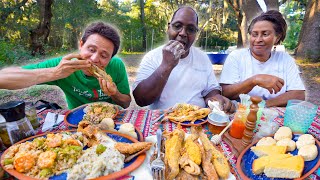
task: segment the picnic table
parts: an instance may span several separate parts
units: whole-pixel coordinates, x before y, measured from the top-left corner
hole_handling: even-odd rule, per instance
[[[118,114],[115,118],[115,122],[132,123],[141,132],[144,137],[147,137],[155,135],[158,128],[161,128],[162,130],[173,131],[178,125],[170,121],[166,121],[151,123],[155,120],[165,112],[162,110],[136,109],[126,109],[124,110],[120,110]],[[231,169],[231,173],[237,178],[235,179],[241,179],[239,174],[236,168],[237,157],[232,153],[231,148],[223,139],[218,148],[221,152],[222,151],[229,161]],[[316,117],[309,128],[307,132],[311,134],[320,141],[320,108],[319,106]],[[38,114],[38,119],[41,125],[37,134],[45,133],[41,131],[41,127],[44,122],[46,116],[48,112],[59,112],[61,114],[66,114],[69,110],[55,110],[49,109],[45,110]],[[271,108],[275,110],[280,114],[274,121],[280,125],[278,126],[283,126],[285,108]],[[51,129],[52,132],[57,131],[70,129],[66,123],[63,122],[53,129]],[[320,179],[320,167],[315,171],[307,178],[312,179]],[[209,130],[207,122],[201,126],[210,139],[212,134]],[[186,133],[190,133],[190,127],[182,127]],[[133,179],[132,174],[120,179]]]

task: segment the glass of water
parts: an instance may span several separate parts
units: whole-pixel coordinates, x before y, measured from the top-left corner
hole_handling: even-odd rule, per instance
[[[312,123],[317,112],[318,107],[312,103],[300,100],[289,100],[287,104],[285,113],[284,118],[284,126],[285,126],[289,127],[293,132],[307,133],[308,129]]]

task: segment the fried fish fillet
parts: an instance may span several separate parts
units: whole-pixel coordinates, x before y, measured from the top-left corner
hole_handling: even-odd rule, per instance
[[[201,127],[196,127],[198,128],[197,130],[199,133],[199,137],[201,141],[205,151],[212,151],[212,156],[211,160],[214,165],[215,168],[219,177],[224,179],[228,178],[230,172],[230,168],[227,160],[223,154],[214,147],[212,143],[208,138],[206,134],[202,131]]]
[[[164,135],[167,139],[165,142],[165,163],[167,168],[166,169],[166,179],[171,180],[172,180],[179,174],[180,168],[179,169],[180,150],[181,150],[185,135],[185,132],[181,129],[181,125],[179,129],[179,127],[172,132],[167,134],[165,132]]]
[[[117,143],[116,142],[115,147],[120,153],[125,154],[133,154],[140,151],[145,149],[146,147],[148,151],[149,150],[153,144],[152,142],[137,142],[135,143]]]
[[[91,68],[89,70],[94,76],[94,77],[98,78],[102,78],[107,82],[111,83],[113,82],[112,77],[103,70],[97,66],[93,64],[92,64]]]

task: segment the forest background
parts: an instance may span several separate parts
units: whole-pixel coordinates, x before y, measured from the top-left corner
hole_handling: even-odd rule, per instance
[[[0,68],[8,66],[17,66],[40,61],[53,57],[61,56],[77,50],[79,40],[85,26],[92,22],[100,20],[111,23],[118,28],[121,33],[122,40],[120,56],[125,61],[131,82],[134,80],[136,71],[143,54],[165,42],[166,36],[167,24],[170,20],[173,13],[179,6],[186,5],[195,8],[199,16],[199,25],[200,31],[195,45],[206,51],[225,51],[229,46],[247,47],[248,43],[247,27],[252,19],[263,11],[256,0],[147,0],[1,0],[0,5]],[[283,13],[288,24],[287,36],[283,44],[288,52],[296,58],[304,77],[307,87],[308,100],[320,105],[320,74],[320,0],[264,0],[267,9],[276,9]],[[52,88],[46,87],[37,88],[33,87],[18,91],[0,90],[0,103],[14,99],[25,99],[33,101],[37,98],[43,98],[51,101],[55,101],[56,94],[64,95],[56,91],[51,99]],[[311,100],[315,98],[319,100]]]

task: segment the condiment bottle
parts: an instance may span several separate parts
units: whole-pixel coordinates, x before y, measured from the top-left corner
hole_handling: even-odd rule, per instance
[[[234,116],[233,124],[231,125],[229,133],[232,137],[239,139],[241,139],[243,136],[243,132],[245,128],[245,124],[247,117],[247,111],[245,106],[241,104],[239,104],[239,107],[235,115]]]
[[[25,115],[25,102],[21,101],[10,101],[10,102],[0,105],[0,114],[5,118],[6,122],[6,128],[11,144],[13,144],[19,141],[35,134],[34,130],[31,124]]]

